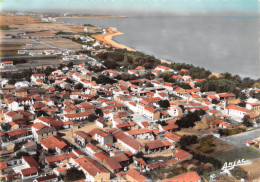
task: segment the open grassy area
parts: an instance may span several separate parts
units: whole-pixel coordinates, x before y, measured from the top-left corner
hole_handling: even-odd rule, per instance
[[[10,44],[2,43],[4,44],[0,44],[0,47],[13,47],[24,46],[26,44]]]
[[[17,55],[18,50],[1,50],[0,52],[0,56],[10,56]]]
[[[260,157],[260,152],[249,147],[244,147],[240,148],[237,148],[224,152],[216,154],[210,155],[211,156],[219,160],[223,163],[228,162],[232,162],[236,160],[243,159],[247,160],[251,159],[258,158]]]

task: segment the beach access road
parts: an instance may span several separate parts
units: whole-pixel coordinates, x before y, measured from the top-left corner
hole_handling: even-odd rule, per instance
[[[231,145],[233,145],[238,148],[245,147],[247,141],[251,141],[259,137],[260,137],[260,128],[256,128],[258,129],[255,129],[251,131],[249,131],[235,135],[225,137],[221,138],[226,142]]]

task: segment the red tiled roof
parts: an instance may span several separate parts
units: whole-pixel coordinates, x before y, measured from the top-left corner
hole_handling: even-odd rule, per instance
[[[38,173],[38,169],[35,167],[30,167],[32,168],[28,168],[21,170],[22,175],[25,176],[26,176]]]
[[[110,156],[106,153],[104,152],[97,152],[99,153],[95,153],[94,156],[98,159],[102,161],[106,159],[106,158]]]
[[[105,161],[109,167],[113,169],[114,170],[121,169],[122,167],[120,164],[120,162],[128,161],[130,159],[124,154],[120,155],[119,155],[111,157],[106,158]]]
[[[177,126],[179,125],[174,124],[170,124],[170,125],[163,126],[162,129],[165,131],[176,129],[180,128]]]
[[[165,146],[162,142],[161,140],[153,140],[155,141],[150,141],[145,143],[146,147],[147,146],[149,150],[153,150],[154,149],[165,147]]]
[[[7,116],[12,117],[16,115],[17,113],[13,111],[9,111],[11,112],[6,113]]]
[[[170,132],[167,132],[165,135],[165,137],[171,140],[176,142],[177,141],[181,139],[181,136],[178,135]]]
[[[34,128],[38,130],[39,130],[45,127],[47,125],[45,125],[41,123],[37,123],[39,122],[35,123],[31,126]]]
[[[258,117],[259,115],[255,113],[247,113],[246,116],[248,116],[250,119]]]
[[[134,179],[135,181],[140,182],[145,182],[145,181],[147,177],[145,176],[141,173],[135,169],[130,169],[130,170],[126,172],[126,176],[127,175]]]
[[[107,137],[109,134],[102,130],[97,128],[96,128],[92,129],[92,130],[88,132],[89,135],[93,137],[95,134],[96,134],[102,137]]]
[[[40,167],[40,166],[36,160],[31,156],[22,156],[23,160],[26,161],[27,164],[31,167],[36,167],[36,168]]]
[[[61,150],[62,149],[68,145],[64,142],[64,140],[59,136],[51,136],[51,137],[41,140],[40,143],[48,149],[56,147],[57,148]]]
[[[77,157],[75,155],[73,156],[69,154],[65,153],[66,154],[62,154],[55,156],[46,157],[45,160],[47,163],[59,162],[65,160],[72,158],[74,158],[74,156]]]
[[[121,131],[116,131],[118,132],[113,133],[113,135],[116,139],[120,140],[127,145],[136,150],[140,150],[138,149],[143,146],[143,145],[131,137],[130,137]]]
[[[73,133],[75,133],[75,134],[84,139],[91,137],[85,132],[83,131],[77,131]]]
[[[235,94],[229,93],[221,93],[217,95],[220,97],[225,97],[223,98],[228,97],[235,97]]]
[[[239,111],[244,112],[248,112],[249,110],[245,108],[235,105],[231,104],[232,105],[228,105],[226,108],[226,109],[230,109]]]
[[[0,170],[7,168],[7,164],[5,162],[1,162],[0,165]]]
[[[71,118],[85,117],[89,117],[87,116],[91,115],[91,112],[87,111],[88,112],[84,112],[72,114],[64,114],[64,117]]]
[[[130,135],[137,135],[147,133],[151,133],[152,131],[152,130],[145,128],[141,128],[143,129],[139,129],[127,131],[125,133],[129,134]]]
[[[105,168],[96,161],[91,158],[87,157],[83,157],[76,159],[75,162],[78,163],[81,168],[86,171],[92,176],[94,177],[100,173],[109,173]]]
[[[176,149],[178,152],[173,156],[176,158],[180,160],[184,159],[185,158],[191,154],[181,149],[177,148]]]
[[[145,110],[149,112],[154,113],[157,111],[155,108],[149,106],[145,106],[144,109]]]
[[[18,130],[7,132],[8,137],[9,136],[13,136],[20,135],[24,134],[28,132],[27,129],[20,129],[22,130]]]

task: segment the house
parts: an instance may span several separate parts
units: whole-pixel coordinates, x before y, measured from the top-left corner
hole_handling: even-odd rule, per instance
[[[143,129],[139,129],[127,131],[125,133],[130,136],[132,136],[135,140],[136,138],[143,139],[148,139],[148,138],[152,140],[154,139],[153,133],[152,130],[145,128],[141,128]]]
[[[88,143],[88,145],[87,143],[85,147],[87,147],[85,149],[88,154],[92,156],[96,153],[99,152],[103,151],[102,150],[94,145],[90,143]]]
[[[110,181],[110,175],[109,171],[108,171],[100,164],[96,161],[89,157],[81,157],[74,160],[76,165],[84,172],[87,181]]]
[[[131,137],[127,135],[123,132],[119,130],[119,131],[113,133],[113,135],[118,143],[123,146],[123,147],[129,151],[130,151],[134,154],[135,154],[140,151],[144,151],[144,146],[140,143]]]
[[[46,163],[49,164],[53,163],[58,164],[65,165],[73,159],[77,158],[77,156],[73,153],[66,153],[62,154],[53,156],[46,157],[45,160]]]
[[[231,100],[235,99],[235,94],[231,93],[220,93],[215,96],[217,96],[219,100]]]
[[[259,114],[258,114],[251,112],[249,113],[248,113],[244,116],[247,116],[250,122],[254,124],[256,124],[256,123],[259,118]]]
[[[14,92],[17,97],[27,97],[27,91],[28,90],[24,89],[20,88],[22,89],[15,89]]]
[[[28,135],[28,130],[26,129],[17,129],[19,130],[10,131],[6,133],[7,135],[7,139],[10,141],[18,139],[22,139],[20,138],[24,137]],[[25,138],[24,140],[26,140]]]
[[[175,148],[176,152],[173,156],[175,159],[179,161],[190,160],[192,159],[192,154],[189,153],[181,149],[177,148]]]
[[[105,146],[107,144],[108,144],[112,145],[113,143],[113,136],[109,133],[107,133],[107,132],[97,128],[94,128],[96,129],[92,129],[89,133],[88,131],[88,135],[89,135],[95,140],[99,142],[99,144]]]
[[[79,144],[79,145],[83,147],[84,146],[86,146],[86,144],[91,142],[91,136],[86,133],[87,132],[81,131],[76,131],[73,136],[75,140],[75,142]]]
[[[36,141],[40,141],[54,135],[54,136],[57,135],[57,130],[53,127],[44,126],[44,127],[40,129],[35,131],[36,132],[33,132],[34,137]]]
[[[13,63],[13,61],[6,61],[4,62],[0,62],[0,68],[10,68],[14,66]]]
[[[201,182],[202,180],[198,174],[196,172],[192,171],[193,172],[190,172],[183,174],[170,178],[166,179],[160,182]]]
[[[35,179],[35,182],[58,182],[58,177],[56,175],[52,174],[53,175],[48,175],[41,177]]]
[[[122,170],[129,165],[129,158],[124,154],[120,155],[118,155],[105,158],[104,162],[104,166],[109,169],[112,173],[116,173]]]
[[[253,99],[252,98],[248,99],[245,103],[246,103],[246,108],[252,111],[257,114],[260,114],[260,103],[257,99]]]
[[[169,72],[170,70],[170,68],[160,65],[156,67],[155,70],[158,70],[162,72]]]
[[[242,122],[242,119],[249,110],[248,109],[235,105],[231,104],[227,106],[225,110],[225,113],[230,116],[234,119],[239,122]]]
[[[31,79],[32,82],[36,83],[38,79],[43,80],[46,78],[45,74],[32,74]]]
[[[156,109],[152,107],[148,106],[146,106],[144,107],[143,116],[153,121],[160,119],[160,112]]]
[[[163,126],[159,125],[159,131],[164,132],[171,132],[175,131],[179,128],[178,125],[174,124],[169,124],[165,126]]]
[[[141,173],[135,169],[131,169],[125,173],[121,172],[119,172],[123,174],[120,174],[119,179],[122,181],[130,181],[139,182],[143,182],[148,181],[148,178]]]
[[[5,114],[5,122],[8,123],[14,120],[22,119],[23,117],[23,116],[20,112],[14,111],[10,111],[6,113]]]
[[[158,139],[159,140],[155,140],[151,141],[145,143],[145,149],[147,153],[148,154],[156,152],[160,152],[167,149],[173,149],[173,145],[174,146],[171,142],[167,141],[162,141]]]
[[[22,159],[23,169],[21,169],[20,174],[21,174],[21,178],[24,180],[30,178],[34,178],[38,176],[38,169],[40,166],[35,160],[32,156],[22,156]]]
[[[231,127],[231,124],[223,121],[224,122],[219,123],[219,128],[226,129]]]
[[[170,132],[166,132],[164,136],[165,136],[165,138],[169,139],[167,140],[173,143],[174,144],[176,144],[181,138],[181,136],[177,134]]]
[[[66,150],[68,146],[66,142],[59,136],[51,136],[47,138],[40,141],[41,146],[46,150],[53,149],[58,153],[62,153]]]
[[[87,111],[88,112],[83,112],[71,114],[64,114],[64,121],[74,120],[78,121],[87,119],[91,114],[91,112]]]
[[[21,173],[21,178],[24,180],[30,178],[36,178],[38,175],[38,169],[36,167],[32,167],[30,168],[22,169],[20,173]]]

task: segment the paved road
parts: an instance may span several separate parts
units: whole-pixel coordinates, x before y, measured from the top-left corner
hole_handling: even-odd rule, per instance
[[[226,137],[223,137],[223,140],[232,145],[234,145],[234,146],[239,148],[244,147],[246,146],[246,142],[249,141],[253,140],[259,137],[260,137],[260,128],[250,131],[239,134]]]

